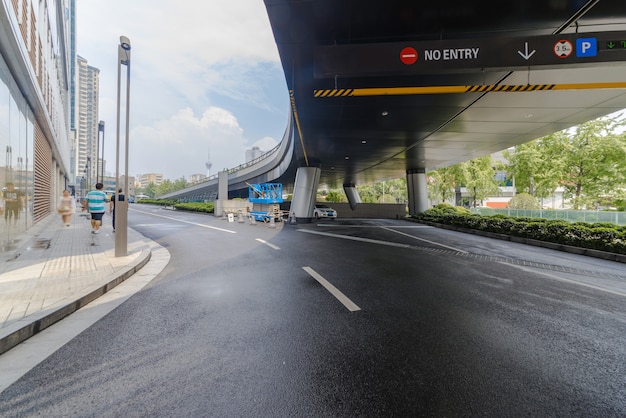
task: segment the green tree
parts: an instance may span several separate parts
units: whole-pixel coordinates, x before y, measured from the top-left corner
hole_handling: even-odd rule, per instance
[[[533,196],[544,198],[552,195],[558,186],[563,174],[564,158],[563,153],[547,138],[540,139],[516,146],[514,152],[505,151],[503,154],[509,163],[505,168],[509,177],[514,179],[516,188],[519,191],[525,192]]]
[[[363,203],[373,203],[377,202],[378,195],[375,189],[374,184],[367,184],[363,185],[357,185],[356,187],[360,198]]]
[[[516,188],[538,197],[546,197],[552,194],[558,185],[564,186],[567,197],[573,200],[574,209],[618,199],[626,186],[626,137],[624,133],[615,133],[624,128],[625,124],[617,118],[600,118],[516,147],[514,152],[504,152],[505,157],[509,160],[507,171],[515,180]]]
[[[580,125],[567,132],[562,131],[549,137],[556,147],[560,148],[564,158],[564,175],[562,179],[562,183],[566,190],[566,196],[570,196],[573,200],[573,209],[578,209],[598,200],[604,195],[615,195],[626,186],[626,134],[615,134],[618,128],[626,126],[625,124],[613,118],[601,118]]]
[[[326,197],[326,201],[329,202],[344,202],[347,200],[344,192],[342,191],[335,190],[331,190],[327,192]]]
[[[463,182],[465,186],[471,194],[472,200],[472,204],[474,207],[478,206],[478,201],[483,200],[491,195],[496,195],[499,191],[498,183],[495,179],[494,163],[491,155],[487,155],[460,164],[460,170],[463,177]]]
[[[148,186],[143,190],[144,194],[152,198],[155,198],[157,195],[157,186],[152,182],[148,184]]]
[[[173,182],[167,179],[163,181],[160,185],[156,186],[156,190],[157,196],[160,196],[183,189],[189,186],[189,183],[183,178]]]
[[[519,193],[514,196],[508,203],[508,207],[512,209],[539,209],[540,205],[535,197],[527,193]]]
[[[405,178],[398,178],[375,183],[357,186],[357,189],[362,202],[367,203],[389,203],[406,202],[408,199],[407,187]]]
[[[374,184],[374,188],[378,197],[376,201],[379,203],[399,203],[406,202],[408,199],[408,195],[406,182],[406,178],[398,178]]]
[[[460,163],[455,165],[434,170],[428,173],[428,194],[430,199],[439,203],[448,201],[453,199],[456,193],[455,189],[460,183],[462,176]]]

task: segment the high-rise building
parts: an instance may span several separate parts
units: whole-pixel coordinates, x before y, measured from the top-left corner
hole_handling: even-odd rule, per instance
[[[76,164],[75,168],[77,184],[83,182],[83,177],[88,190],[94,187],[97,178],[98,156],[98,130],[99,118],[98,109],[99,87],[99,69],[88,65],[87,60],[81,56],[77,56],[77,67],[78,71],[76,103],[76,116],[77,114],[76,127],[77,136],[76,143]]]
[[[141,185],[141,188],[145,188],[147,187],[152,183],[157,186],[163,183],[163,174],[159,174],[151,173],[149,174],[144,174],[139,176],[139,180]]]
[[[246,163],[250,162],[263,155],[265,152],[260,149],[259,147],[255,146],[251,148],[253,149],[246,150],[245,161]]]
[[[194,174],[190,175],[189,180],[190,183],[197,183],[204,180],[208,178],[208,176],[204,174],[200,173],[196,174]]]
[[[0,178],[0,187],[7,187],[10,182],[19,192],[21,208],[10,224],[0,223],[0,242],[4,243],[50,214],[58,197],[73,179],[70,175],[70,153],[72,137],[70,133],[70,66],[72,58],[69,37],[73,15],[72,4],[67,0],[16,0],[0,2],[0,119]]]

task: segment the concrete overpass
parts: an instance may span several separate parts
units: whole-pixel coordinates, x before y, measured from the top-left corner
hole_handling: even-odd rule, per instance
[[[264,0],[283,66],[292,104],[291,118],[280,146],[264,159],[221,178],[231,198],[246,194],[246,183],[281,182],[286,190],[293,190],[292,210],[298,218],[310,218],[318,186],[343,187],[352,206],[360,201],[355,185],[407,176],[410,214],[427,209],[426,171],[451,165],[511,147],[626,108],[626,2],[603,0],[565,0],[506,2],[491,0],[451,0],[425,3],[407,0]],[[219,187],[217,178],[167,197],[216,196]]]

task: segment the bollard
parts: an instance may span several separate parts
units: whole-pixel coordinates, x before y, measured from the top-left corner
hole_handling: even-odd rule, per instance
[[[238,214],[238,222],[241,223],[245,223],[245,222],[242,211],[240,210]]]
[[[289,219],[290,224],[295,225],[293,224],[297,224],[296,219],[295,213],[294,212],[290,212]]]
[[[275,220],[273,215],[271,216],[270,217],[269,228],[273,228],[277,227],[275,225]]]
[[[224,210],[221,218],[222,220],[226,220],[227,219],[226,216],[226,211]]]
[[[256,220],[254,215],[250,214],[248,215],[249,217],[249,221],[250,225],[256,225]]]

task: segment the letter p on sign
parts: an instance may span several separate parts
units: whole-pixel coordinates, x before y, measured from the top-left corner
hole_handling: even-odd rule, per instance
[[[576,40],[576,57],[595,57],[597,54],[597,42],[596,38],[582,38]]]

